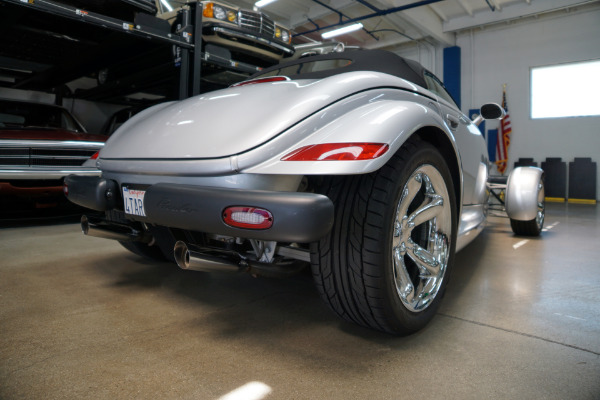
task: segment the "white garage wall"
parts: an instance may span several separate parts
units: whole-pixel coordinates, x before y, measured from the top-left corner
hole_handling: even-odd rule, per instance
[[[534,120],[530,119],[530,68],[540,66],[595,59],[600,59],[600,8],[596,7],[582,11],[563,12],[553,15],[510,24],[505,24],[483,29],[477,29],[457,35],[457,45],[461,47],[462,69],[462,105],[464,113],[488,101],[501,102],[502,84],[507,83],[507,96],[513,131],[509,153],[510,167],[520,157],[533,157],[539,164],[547,157],[561,157],[565,162],[573,161],[573,157],[592,157],[593,161],[600,163],[600,117],[586,117]],[[496,129],[497,123],[488,121],[486,129]],[[597,177],[597,198],[600,190],[600,177]]]

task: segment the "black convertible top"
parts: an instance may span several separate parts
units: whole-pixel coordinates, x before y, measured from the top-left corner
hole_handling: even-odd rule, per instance
[[[422,87],[428,87],[423,77],[425,69],[419,63],[404,58],[394,53],[383,50],[365,50],[361,49],[322,55],[311,56],[279,64],[265,69],[249,78],[253,79],[268,76],[282,75],[294,79],[320,79],[346,72],[359,71],[372,71],[385,73],[405,79]]]

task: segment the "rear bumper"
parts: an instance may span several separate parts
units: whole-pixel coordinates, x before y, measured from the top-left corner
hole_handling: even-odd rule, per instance
[[[274,241],[307,243],[320,239],[330,231],[333,225],[334,213],[333,204],[329,198],[323,195],[311,193],[248,190],[160,183],[146,188],[143,204],[146,217],[126,215],[130,219],[167,227],[243,238]],[[117,182],[96,177],[70,176],[65,179],[68,186],[68,199],[82,206],[100,211],[124,208]],[[261,230],[237,228],[225,224],[222,217],[224,209],[231,206],[247,206],[267,209],[273,216],[273,224],[270,228]]]

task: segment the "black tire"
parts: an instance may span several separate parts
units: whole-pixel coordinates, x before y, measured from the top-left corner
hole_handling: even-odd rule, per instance
[[[372,174],[341,177],[325,177],[320,191],[331,198],[335,206],[335,221],[331,233],[311,246],[311,261],[314,279],[321,296],[334,312],[343,318],[356,324],[393,334],[409,334],[423,328],[435,315],[445,290],[455,253],[457,224],[457,208],[452,179],[446,162],[438,150],[430,144],[412,137],[385,166]],[[435,293],[426,292],[422,308],[418,300],[414,307],[400,292],[396,283],[411,281],[414,290],[420,281],[418,264],[408,259],[408,252],[402,256],[401,244],[394,246],[394,239],[398,243],[417,243],[423,249],[427,234],[438,233],[436,218],[409,229],[396,221],[398,213],[406,208],[408,216],[417,208],[422,211],[425,184],[411,183],[411,188],[421,184],[420,190],[410,189],[419,195],[402,197],[409,180],[417,182],[417,172],[423,176],[423,167],[430,171],[436,170],[436,189],[442,186],[445,198],[442,205],[445,234],[434,235],[442,250],[438,255],[444,264],[441,276],[436,279]],[[431,231],[423,225],[435,227]],[[427,196],[430,203],[434,197]],[[411,249],[413,257],[416,246]]]
[[[535,219],[528,221],[520,221],[511,219],[510,221],[512,229],[515,235],[522,236],[539,236],[541,232],[541,228],[538,225]]]

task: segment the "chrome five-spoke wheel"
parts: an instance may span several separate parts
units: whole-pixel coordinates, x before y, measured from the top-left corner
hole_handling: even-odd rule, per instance
[[[446,185],[440,172],[433,165],[423,165],[413,172],[403,189],[394,220],[393,246],[394,274],[397,293],[405,307],[412,312],[419,312],[428,307],[435,298],[442,284],[447,267],[449,256],[449,242],[452,228],[451,213]]]

